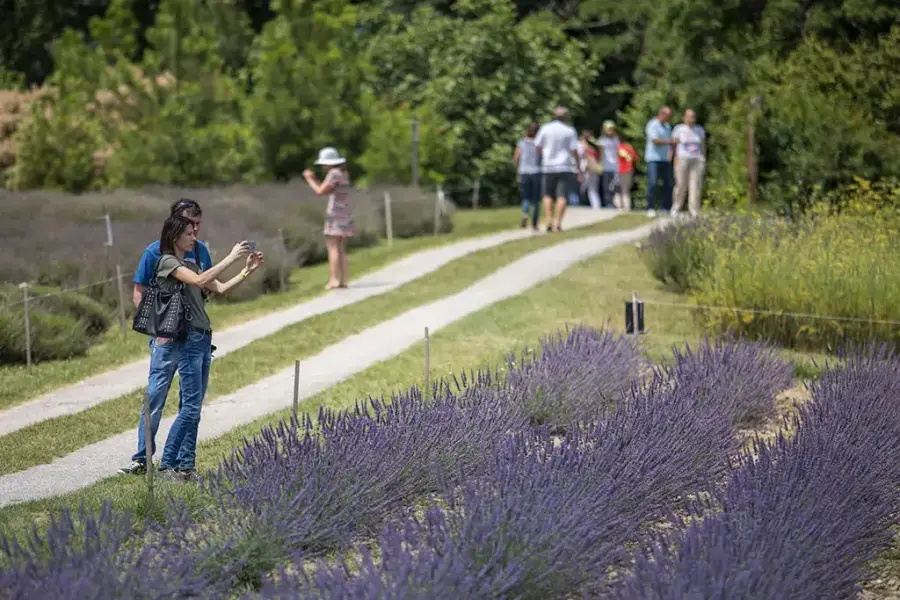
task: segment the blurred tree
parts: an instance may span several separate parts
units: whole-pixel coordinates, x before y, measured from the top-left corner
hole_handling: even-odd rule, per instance
[[[412,136],[411,121],[414,114],[419,119],[420,145],[418,152],[421,185],[441,184],[452,170],[459,141],[449,123],[427,104],[420,105],[416,110],[411,110],[406,104],[391,108],[378,101],[371,109],[370,116],[372,127],[367,138],[365,149],[358,162],[365,172],[367,181],[371,183],[397,183],[407,185],[412,181],[411,159],[412,153]]]
[[[247,101],[248,117],[262,150],[262,161],[267,172],[277,178],[288,178],[308,167],[320,147],[335,146],[352,158],[362,152],[368,124],[365,113],[370,100],[364,85],[368,77],[368,67],[355,32],[358,21],[356,9],[344,0],[273,0],[274,19],[266,24],[254,43],[250,56],[248,74],[252,81],[252,92]]]
[[[534,15],[518,22],[514,3],[507,0],[461,0],[453,4],[452,15],[445,15],[428,6],[417,9],[409,20],[397,15],[385,16],[377,34],[368,38],[368,58],[375,72],[373,87],[375,95],[389,103],[427,104],[451,125],[459,144],[449,183],[469,181],[479,176],[485,188],[512,198],[515,194],[512,148],[531,119],[545,120],[556,103],[566,104],[577,116],[591,93],[596,62],[585,44],[568,39],[552,15]]]

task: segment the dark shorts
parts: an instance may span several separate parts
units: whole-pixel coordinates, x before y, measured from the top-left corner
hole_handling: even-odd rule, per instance
[[[542,176],[542,196],[546,197],[567,199],[573,192],[578,193],[578,185],[576,173],[566,172],[559,173],[544,173]]]

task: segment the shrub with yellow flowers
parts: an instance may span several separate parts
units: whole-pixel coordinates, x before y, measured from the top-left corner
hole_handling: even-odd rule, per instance
[[[657,236],[657,246],[665,239],[672,245],[664,252],[650,243],[643,254],[657,278],[678,281],[699,307],[695,313],[701,325],[708,329],[775,341],[787,347],[833,351],[849,342],[862,342],[874,339],[900,346],[900,207],[900,187],[858,180],[846,194],[832,203],[823,203],[795,221],[763,217],[710,215],[689,223],[671,225],[671,230]]]

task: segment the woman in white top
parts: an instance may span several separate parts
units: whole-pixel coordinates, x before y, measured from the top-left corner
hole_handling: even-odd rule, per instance
[[[706,163],[706,135],[702,126],[696,123],[696,115],[693,109],[686,109],[684,116],[684,122],[676,126],[672,133],[672,138],[675,143],[675,183],[673,203],[671,211],[672,216],[676,216],[684,205],[685,193],[688,197],[688,209],[692,217],[696,217],[699,213],[701,204],[701,196]]]

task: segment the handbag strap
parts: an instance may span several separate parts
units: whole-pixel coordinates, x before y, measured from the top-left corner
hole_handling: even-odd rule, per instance
[[[161,253],[155,264],[153,276],[150,282],[151,287],[158,287],[158,267],[161,260],[165,254]],[[176,278],[177,286],[177,291],[183,291],[184,287],[184,283]],[[179,261],[184,268],[187,268],[183,261]]]

